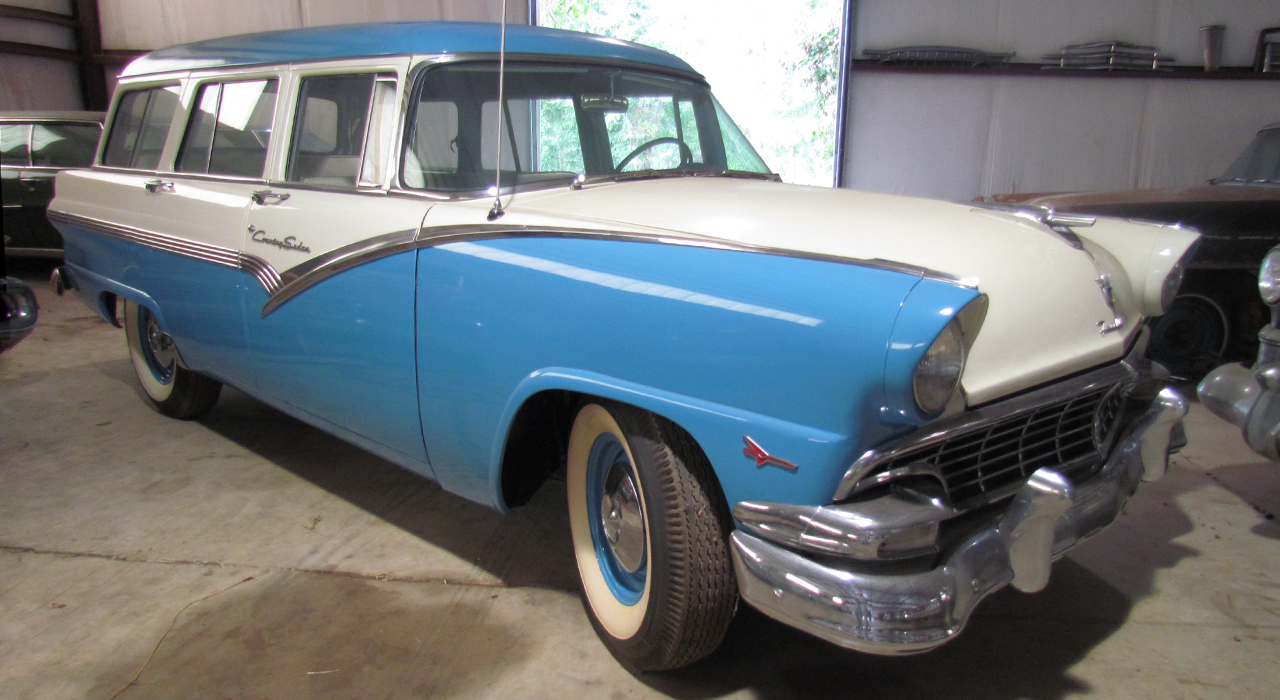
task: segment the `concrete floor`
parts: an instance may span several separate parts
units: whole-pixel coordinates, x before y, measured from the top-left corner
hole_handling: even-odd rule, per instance
[[[73,297],[55,298],[38,264],[15,271],[35,283],[43,311],[36,333],[0,358],[0,698],[651,698],[1064,698],[1274,698],[1280,696],[1280,525],[1280,468],[1247,451],[1236,430],[1194,405],[1187,426],[1190,442],[1162,481],[1143,486],[1115,526],[1056,565],[1048,589],[1032,596],[1007,589],[987,600],[958,641],[921,657],[883,658],[846,652],[743,609],[720,652],[682,672],[632,677],[614,661],[592,632],[578,598],[561,483],[552,483],[509,518],[457,498],[426,481],[228,389],[212,413],[195,423],[166,419],[148,407],[132,373],[122,332],[99,320]]]

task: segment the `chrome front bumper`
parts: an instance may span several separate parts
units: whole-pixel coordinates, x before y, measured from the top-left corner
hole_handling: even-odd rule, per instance
[[[773,618],[841,646],[865,652],[888,655],[913,654],[931,649],[959,635],[978,602],[1008,584],[1031,593],[1047,584],[1051,562],[1111,523],[1141,481],[1158,479],[1167,468],[1170,439],[1189,407],[1185,399],[1171,389],[1162,390],[1148,411],[1121,438],[1108,462],[1092,477],[1074,486],[1052,469],[1039,469],[1017,493],[999,520],[965,541],[931,571],[908,574],[880,574],[857,572],[831,567],[739,529],[732,533],[733,554],[740,591],[747,602]]]

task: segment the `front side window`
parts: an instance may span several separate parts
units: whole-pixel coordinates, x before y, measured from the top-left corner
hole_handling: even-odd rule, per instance
[[[93,124],[49,124],[34,124],[31,139],[31,158],[33,166],[44,167],[86,167],[92,164],[101,132],[101,127]]]
[[[127,92],[119,99],[103,158],[103,165],[114,167],[154,170],[158,168],[160,158],[178,102],[179,86],[164,86]]]
[[[500,149],[502,186],[557,185],[577,177],[642,171],[668,173],[724,172],[769,173],[767,167],[704,86],[693,81],[634,70],[596,66],[507,63],[502,112],[497,104],[497,64],[487,62],[450,64],[427,71],[415,92],[400,179],[406,187],[445,191],[481,191],[493,186]]]
[[[201,86],[175,166],[176,171],[238,177],[262,178],[269,144],[276,101],[278,80],[270,79],[205,84]]]
[[[369,129],[370,106],[373,99],[376,76],[371,74],[308,77],[302,80],[286,180],[300,183],[337,186],[355,186],[360,173],[361,159]]]
[[[29,124],[5,124],[0,126],[0,161],[3,165],[26,166],[28,162]]]

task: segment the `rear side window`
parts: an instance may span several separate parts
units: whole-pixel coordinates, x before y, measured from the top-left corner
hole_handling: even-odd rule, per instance
[[[253,178],[262,178],[270,139],[278,85],[277,79],[205,84],[201,86],[175,167],[176,171]]]
[[[0,126],[0,161],[5,165],[26,166],[28,162],[29,125],[23,124],[6,124]]]
[[[49,124],[33,124],[31,143],[31,153],[32,165],[40,167],[85,167],[91,165],[96,152],[101,130],[101,126],[90,124]]]
[[[105,166],[153,170],[158,167],[161,154],[178,102],[178,86],[165,86],[127,92],[119,99],[103,158]]]
[[[322,185],[355,186],[361,169],[361,158],[369,128],[370,107],[374,93],[375,74],[309,77],[302,80],[299,95],[299,104],[286,180],[296,182]]]

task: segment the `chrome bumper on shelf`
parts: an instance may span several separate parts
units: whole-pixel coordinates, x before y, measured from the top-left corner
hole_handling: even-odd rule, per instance
[[[1000,519],[968,538],[934,570],[910,574],[880,574],[850,571],[830,566],[740,529],[731,533],[733,557],[743,599],[772,618],[844,647],[875,654],[894,655],[917,653],[934,648],[959,634],[978,602],[1009,583],[1026,592],[1038,591],[1047,584],[1051,562],[1111,523],[1142,480],[1156,480],[1166,471],[1171,438],[1189,408],[1186,400],[1175,391],[1164,388],[1147,411],[1119,441],[1109,459],[1095,475],[1074,486],[1053,469],[1040,468],[1016,494]]]

